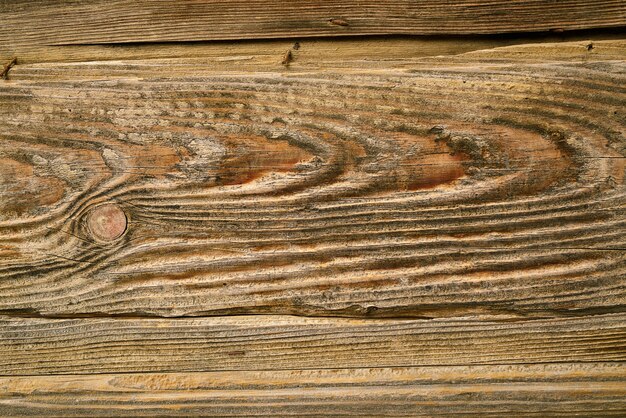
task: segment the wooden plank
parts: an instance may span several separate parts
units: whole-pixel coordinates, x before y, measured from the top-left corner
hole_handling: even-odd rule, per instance
[[[484,59],[484,54],[411,61],[408,69],[285,69],[269,72],[216,71],[205,60],[163,60],[17,65],[0,85],[0,311],[49,316],[79,314],[192,316],[231,313],[291,313],[308,315],[442,317],[476,314],[540,317],[623,311],[626,304],[626,245],[624,200],[626,61],[588,58],[539,64],[504,58]],[[111,240],[96,239],[94,224],[107,221]],[[104,204],[121,210],[119,218],[94,216]],[[618,52],[625,42],[606,43]]]
[[[506,414],[517,416],[623,416],[626,412],[626,365],[621,363],[574,364],[506,365],[455,367],[348,369],[241,372],[51,376],[47,377],[0,377],[0,413],[4,416],[201,416],[356,416],[502,416]]]
[[[527,62],[540,61],[547,56],[554,60],[624,60],[624,34],[597,31],[589,33],[530,35],[449,38],[387,37],[316,39],[257,41],[222,42],[162,43],[107,45],[23,46],[12,48],[8,43],[0,44],[0,63],[5,63],[15,56],[19,65],[47,62],[70,62],[116,60],[165,59],[200,59],[214,70],[264,70],[273,71],[289,68],[290,70],[328,68],[375,68],[384,69],[414,65],[414,60],[430,56],[438,57],[462,54],[474,51],[483,61],[496,59],[519,60]],[[281,64],[286,51],[291,51],[292,59],[287,67]]]
[[[438,366],[567,362],[626,361],[626,313],[575,318],[526,321],[491,321],[478,318],[463,318],[447,320],[364,320],[333,318],[309,318],[273,316],[252,316],[185,319],[101,318],[58,319],[0,318],[0,375],[19,375],[186,371],[271,370],[326,368],[356,368],[414,366]]]
[[[106,44],[115,43],[193,41],[271,38],[301,38],[323,36],[386,35],[392,34],[415,35],[455,35],[550,31],[558,32],[581,29],[626,27],[626,6],[622,0],[563,0],[559,1],[523,0],[512,2],[504,0],[481,1],[471,0],[434,1],[430,0],[398,0],[382,2],[374,0],[344,0],[340,2],[301,0],[283,1],[269,0],[245,0],[211,1],[184,0],[173,2],[154,0],[120,0],[116,1],[56,0],[22,1],[4,0],[0,3],[0,44],[20,45]]]

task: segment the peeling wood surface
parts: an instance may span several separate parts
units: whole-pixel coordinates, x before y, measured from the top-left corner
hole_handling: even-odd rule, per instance
[[[393,34],[409,35],[494,34],[517,32],[560,32],[581,29],[589,29],[626,26],[626,4],[620,0],[571,0],[549,1],[542,0],[494,1],[459,0],[436,1],[428,0],[395,0],[391,1],[363,0],[322,1],[292,0],[287,2],[271,0],[245,0],[211,1],[181,0],[174,2],[154,0],[81,1],[71,0],[48,0],[28,1],[2,0],[0,4],[3,24],[0,28],[0,42],[15,46],[24,45],[48,45],[95,44],[283,38],[298,38],[322,36],[388,35]]]
[[[626,416],[626,185],[626,76],[625,5],[617,1],[423,2],[202,2],[4,1],[0,0],[0,103],[0,416],[503,416]],[[525,34],[501,37],[343,37],[367,34],[470,34],[549,30],[549,35]],[[619,28],[572,33],[578,28]],[[206,42],[217,39],[242,39],[237,42]]]
[[[450,416],[461,415],[501,417],[504,412],[519,416],[561,416],[586,415],[623,416],[626,411],[625,365],[618,363],[566,364],[408,368],[410,367],[278,371],[151,374],[115,374],[70,376],[0,377],[0,413],[19,416],[129,416],[254,416],[259,415],[294,416]]]

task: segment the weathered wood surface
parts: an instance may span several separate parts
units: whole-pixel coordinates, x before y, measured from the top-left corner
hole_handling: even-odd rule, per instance
[[[0,308],[1,312],[47,316],[132,314],[172,316],[259,313],[311,315],[441,317],[474,314],[506,315],[519,318],[623,312],[625,304],[626,243],[624,201],[626,61],[587,56],[538,64],[511,57],[525,48],[509,47],[488,62],[480,53],[410,62],[395,68],[312,70],[289,68],[245,72],[214,70],[202,59],[17,65],[0,87],[0,150],[2,181],[0,207]],[[95,207],[113,203],[125,212],[128,224],[121,239],[97,241],[86,223]],[[625,51],[623,41],[606,41],[611,56]],[[585,54],[602,47],[582,48]]]
[[[576,60],[603,59],[623,59],[623,34],[619,31],[599,31],[552,34],[542,36],[523,34],[513,36],[421,38],[404,36],[352,38],[348,37],[331,39],[317,38],[295,40],[247,41],[230,42],[154,43],[142,43],[118,45],[77,45],[47,46],[27,45],[10,49],[8,44],[0,44],[0,63],[8,62],[12,58],[17,57],[20,65],[47,62],[72,62],[87,61],[160,59],[201,59],[214,70],[232,71],[234,67],[239,70],[274,71],[285,68],[281,63],[286,51],[291,50],[293,58],[289,64],[289,69],[344,68],[377,68],[384,69],[401,65],[412,65],[412,60],[430,56],[451,56],[475,51],[484,58],[499,58],[503,47],[514,46],[517,55],[505,54],[508,59],[523,59],[527,61],[539,61],[548,56],[552,59]],[[591,42],[595,48],[586,49]]]
[[[345,1],[341,2],[195,1],[0,1],[0,67],[13,62],[0,86],[0,416],[504,416],[626,416],[626,186],[626,40],[626,4],[622,1]],[[484,34],[530,31],[549,33],[548,37],[525,34],[513,37],[348,38],[366,34]],[[254,38],[284,38],[271,41],[243,41]],[[576,29],[615,28],[591,33]],[[344,39],[311,39],[330,34]]]
[[[36,1],[2,0],[0,4],[0,45],[10,49],[22,46],[190,41],[283,38],[300,38],[318,36],[384,35],[395,34],[415,35],[494,34],[515,32],[562,31],[626,26],[626,4],[621,0],[521,0],[513,2],[506,0],[479,1],[473,0],[395,0],[391,1],[365,0],[320,1],[302,0],[281,1],[271,0],[246,0],[212,1],[180,0],[175,2],[154,0],[87,1],[83,0],[40,0]]]
[[[130,374],[57,376],[0,377],[0,414],[7,416],[186,416],[352,416],[356,417],[371,416],[504,416],[623,416],[626,412],[626,366],[622,363],[570,364],[470,366],[455,367],[342,369],[278,371],[151,374]]]
[[[611,314],[576,318],[523,321],[500,321],[475,318],[461,318],[445,320],[367,320],[328,318],[307,318],[272,316],[244,316],[205,318],[148,319],[144,318],[89,318],[67,319],[0,318],[0,375],[78,374],[95,373],[306,369],[317,368],[353,368],[498,364],[529,364],[560,362],[626,361],[624,346],[626,339],[626,314]]]
[[[156,43],[117,45],[26,46],[15,50],[6,48],[6,44],[0,44],[0,64],[16,58],[19,65],[47,62],[56,63],[62,62],[139,60],[150,59],[184,59],[192,62],[198,60],[215,71],[267,71],[328,69],[384,69],[415,66],[415,60],[421,60],[425,57],[445,57],[449,59],[462,53],[465,60],[475,60],[483,63],[495,60],[541,62],[548,56],[553,61],[624,60],[624,36],[621,32],[609,33],[603,32],[554,34],[542,37],[525,35],[510,37],[425,38],[407,37],[382,37],[290,40],[223,42],[169,43]],[[292,59],[287,67],[281,64],[286,51],[291,51]]]

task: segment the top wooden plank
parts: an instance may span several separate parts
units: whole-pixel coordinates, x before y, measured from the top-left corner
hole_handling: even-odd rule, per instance
[[[443,1],[421,0],[394,0],[382,2],[375,0],[312,1],[308,0],[279,1],[275,0],[183,0],[174,2],[158,0],[132,0],[107,1],[63,0],[17,1],[0,0],[0,45],[12,47],[28,45],[60,45],[222,40],[269,38],[293,38],[325,36],[383,35],[394,34],[417,35],[457,35],[552,31],[557,32],[573,30],[626,26],[626,2],[619,0],[566,0],[558,1],[536,0],[451,0]]]

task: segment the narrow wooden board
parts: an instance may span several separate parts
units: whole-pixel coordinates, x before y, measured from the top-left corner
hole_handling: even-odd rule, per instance
[[[527,417],[566,416],[623,416],[626,412],[626,365],[622,363],[566,364],[506,365],[454,367],[347,369],[280,371],[150,374],[118,374],[35,377],[0,377],[0,413],[4,416],[44,416],[48,417],[89,416],[285,416],[462,416],[499,417],[509,414]]]
[[[284,69],[282,62],[286,52],[291,50],[292,58],[289,64],[289,69],[329,67],[386,68],[409,63],[413,59],[431,56],[444,56],[461,54],[473,51],[497,51],[493,48],[518,46],[520,52],[528,60],[542,58],[550,49],[565,59],[624,59],[623,48],[615,46],[619,41],[623,42],[624,34],[599,31],[581,33],[577,32],[562,34],[528,35],[455,38],[430,38],[399,36],[381,36],[350,38],[314,38],[297,40],[241,41],[235,42],[145,43],[114,45],[76,45],[48,46],[26,45],[13,48],[8,43],[0,44],[0,63],[5,63],[15,56],[19,65],[47,62],[67,62],[119,60],[166,59],[201,59],[209,63],[212,69],[231,70],[236,66],[240,71],[246,69],[259,70],[263,68],[270,70]],[[533,55],[529,54],[533,47],[539,49]],[[591,42],[595,48],[586,49]]]
[[[451,320],[364,320],[333,318],[308,318],[273,316],[250,316],[185,319],[107,318],[52,319],[18,318],[0,318],[0,375],[20,375],[190,371],[266,370],[332,368],[352,368],[497,364],[516,364],[564,362],[626,361],[626,313],[575,318],[526,321],[496,321],[477,318],[462,318]]]
[[[16,57],[17,63],[12,71],[16,71],[21,65],[48,62],[75,62],[86,61],[164,59],[198,59],[214,70],[232,71],[237,70],[265,71],[339,68],[384,69],[414,65],[414,60],[431,56],[436,57],[449,56],[474,52],[485,62],[494,59],[518,60],[526,62],[539,61],[548,57],[552,60],[582,61],[595,60],[624,60],[624,34],[619,32],[594,31],[594,32],[534,35],[524,34],[509,36],[438,38],[394,36],[390,37],[382,36],[351,38],[317,38],[293,40],[171,43],[145,43],[114,45],[74,45],[52,46],[23,45],[15,48],[6,43],[0,43],[0,65]],[[281,64],[287,51],[291,52],[292,58],[288,66]]]
[[[210,61],[189,59],[17,65],[0,87],[0,312],[54,317],[75,314],[188,316],[246,313],[289,313],[303,315],[442,317],[475,314],[506,315],[519,318],[621,312],[626,305],[625,129],[626,61],[582,58],[541,62],[510,59],[492,52],[492,60],[473,54],[400,63],[396,69],[295,69],[249,72],[214,70]],[[124,212],[128,222],[119,239],[99,242],[89,223],[98,206],[113,204]],[[604,43],[618,52],[624,42]]]
[[[27,1],[3,0],[0,4],[0,45],[49,45],[131,43],[276,38],[301,38],[319,36],[385,35],[394,34],[414,35],[489,34],[520,32],[554,31],[558,32],[581,29],[626,27],[626,4],[621,0],[562,0],[558,1],[520,0],[513,2],[506,0],[479,1],[471,0],[434,1],[430,0],[395,0],[391,1],[365,0],[320,1],[302,0],[283,1],[273,0],[245,0],[211,1],[181,0],[174,2],[151,0],[88,1],[84,0],[49,0]]]

